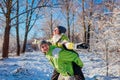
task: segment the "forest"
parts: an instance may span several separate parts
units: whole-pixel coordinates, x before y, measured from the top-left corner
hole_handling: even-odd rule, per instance
[[[110,69],[108,68],[114,65],[118,65],[117,70],[117,74],[120,80],[120,27],[120,0],[0,0],[0,51],[0,61],[5,60],[3,59],[8,59],[11,57],[20,57],[24,55],[24,56],[30,52],[30,53],[39,51],[37,45],[32,43],[35,41],[33,40],[50,39],[53,33],[53,29],[57,26],[60,25],[60,26],[64,26],[67,30],[66,34],[70,41],[74,43],[78,43],[83,42],[89,45],[89,49],[81,50],[77,52],[81,53],[82,52],[88,54],[92,53],[96,58],[95,54],[96,55],[100,55],[102,60],[104,60],[107,72],[106,73],[107,77],[109,75],[113,75],[114,73],[109,74]],[[94,61],[93,57],[89,59]],[[45,80],[50,80],[48,79],[42,79]],[[95,79],[96,80],[102,80],[100,79]],[[2,65],[0,62],[0,66]],[[2,80],[6,80],[8,79],[4,79]],[[34,80],[38,80],[40,79],[36,79]],[[90,79],[90,80],[94,80],[94,79]],[[30,79],[33,80],[35,79]]]

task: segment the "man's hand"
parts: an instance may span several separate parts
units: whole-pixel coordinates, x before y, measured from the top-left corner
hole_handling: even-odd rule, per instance
[[[33,39],[35,40],[31,43],[34,44],[39,44],[40,41],[36,39]]]

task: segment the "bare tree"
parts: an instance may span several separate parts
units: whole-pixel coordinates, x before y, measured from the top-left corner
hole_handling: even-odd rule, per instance
[[[66,0],[66,11],[67,21],[68,33],[68,37],[70,40],[70,21],[69,23],[70,17],[70,6],[69,8],[70,5],[68,0]]]
[[[86,16],[88,17],[87,24],[88,22],[87,28],[88,30],[86,32],[86,41],[85,41],[90,47],[90,32],[92,24],[91,22],[92,22],[93,8],[94,10],[93,4],[94,4],[93,0],[91,0],[89,3],[90,8],[89,8],[88,12],[89,11],[88,13],[90,14]]]
[[[30,7],[30,10],[29,7],[30,1],[28,5],[28,0],[26,0],[26,20],[25,33],[23,44],[22,53],[24,53],[26,48],[27,39],[28,37],[28,33],[30,32],[34,25],[36,21],[39,17],[38,18],[38,14],[36,14],[36,17],[35,15],[35,12],[36,8],[39,8],[39,10],[43,7],[47,7],[47,2],[48,4],[49,0],[47,1],[40,1],[42,0],[38,1],[38,3],[36,7],[35,8],[34,5],[35,3],[36,5],[35,0],[32,0]],[[35,17],[35,18],[33,22],[32,21],[33,15],[34,17],[35,16]],[[40,6],[39,7],[39,5],[40,5]],[[42,6],[41,7],[41,5],[42,5]],[[28,11],[29,11],[29,12],[28,13]]]
[[[19,16],[17,16],[16,19],[16,24],[17,22],[16,29],[16,35],[17,47],[17,56],[21,55],[20,54],[20,46],[19,33]],[[17,4],[16,2],[17,6],[16,15],[20,14],[19,13],[19,0],[17,0]]]
[[[75,23],[74,25],[75,17],[75,12],[73,10],[73,23],[72,34],[72,42],[74,42],[75,38],[74,40],[75,37],[75,33],[74,35],[75,31]]]
[[[33,16],[33,12],[36,10],[30,10],[30,11],[26,13],[26,20],[25,33],[23,45],[22,53],[24,53],[26,48],[27,39],[29,31],[31,30],[33,26],[30,26],[32,17]],[[29,0],[26,0],[26,11],[27,11],[29,6],[28,1]],[[31,8],[33,8],[34,2],[34,0],[32,0],[31,4]]]
[[[51,20],[50,24],[50,28],[51,34],[50,32],[51,36],[53,32],[53,15],[51,11],[50,16],[50,22]]]
[[[12,4],[12,0],[6,0],[8,1],[3,0],[1,4],[1,8],[4,15],[6,19],[6,25],[4,34],[3,47],[2,51],[3,49],[2,54],[3,52],[2,57],[4,58],[8,58],[9,44],[9,37],[11,26],[11,19],[10,15],[11,15]],[[6,9],[4,8],[6,5]],[[5,5],[5,6],[4,7],[4,5]]]
[[[82,22],[83,20],[82,25],[84,28],[84,37],[83,41],[86,42],[86,31],[85,20],[85,16],[84,3],[86,1],[82,0],[82,20],[83,18]]]
[[[71,13],[70,15],[71,9],[72,0],[61,0],[63,1],[58,1],[63,5],[61,6],[63,14],[66,19],[67,31],[68,38],[70,39],[70,31],[71,33],[70,28],[70,21],[71,17],[70,19]]]

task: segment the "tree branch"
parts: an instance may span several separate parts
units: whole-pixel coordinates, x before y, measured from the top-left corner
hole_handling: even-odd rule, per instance
[[[43,5],[41,6],[37,6],[28,10],[21,13],[11,18],[11,20],[15,19],[16,17],[21,16],[21,15],[26,13],[32,10],[43,7],[51,7],[51,5]]]
[[[2,11],[4,15],[5,17],[6,15],[5,10],[4,9],[2,5],[3,4],[0,4]]]

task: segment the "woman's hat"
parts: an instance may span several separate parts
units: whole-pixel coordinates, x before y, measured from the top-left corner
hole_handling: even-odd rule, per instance
[[[66,31],[66,28],[62,26],[57,26],[57,27],[59,30],[60,34],[63,33],[67,32]]]

